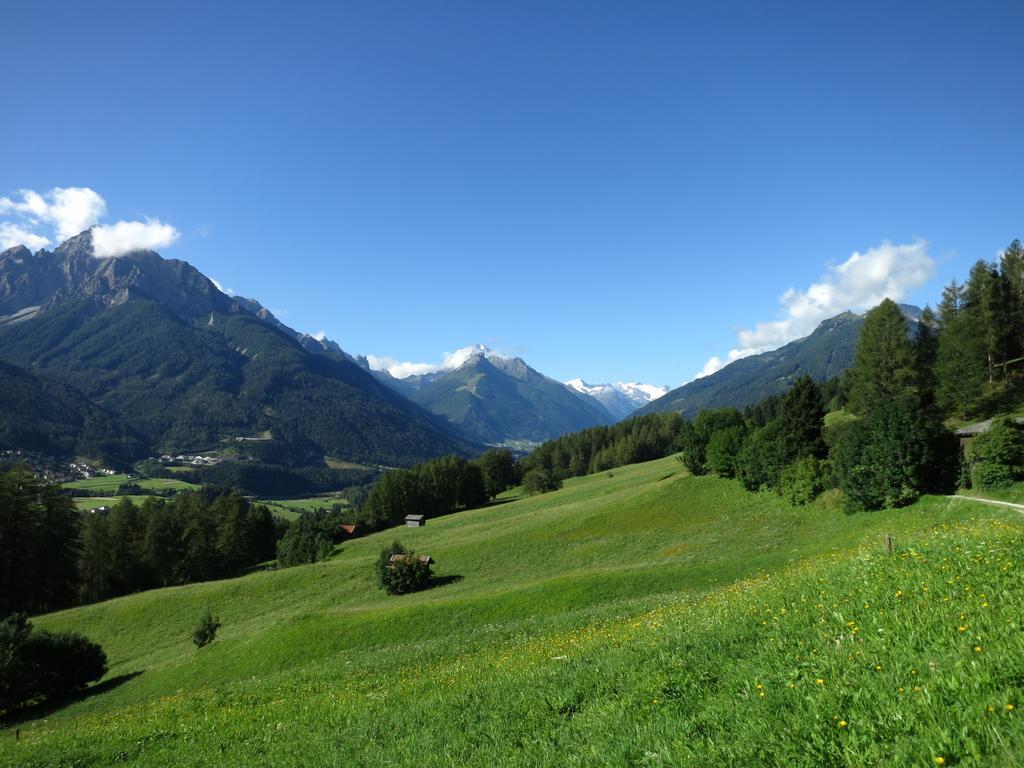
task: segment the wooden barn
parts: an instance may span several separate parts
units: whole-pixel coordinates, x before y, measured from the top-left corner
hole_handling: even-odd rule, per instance
[[[389,565],[394,565],[395,563],[404,561],[408,557],[404,554],[392,554],[389,559]],[[427,555],[420,555],[416,558],[422,563],[428,565],[433,565],[435,562],[431,556]]]
[[[425,515],[419,514],[420,515],[410,514],[405,517],[405,524],[409,527],[421,527],[425,525],[426,520]]]

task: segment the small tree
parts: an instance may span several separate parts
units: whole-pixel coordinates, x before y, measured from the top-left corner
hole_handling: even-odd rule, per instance
[[[562,486],[562,482],[555,472],[551,470],[538,468],[527,472],[523,479],[523,487],[528,495],[536,495],[560,489]]]
[[[201,648],[212,642],[215,638],[217,632],[221,625],[219,619],[213,616],[210,610],[208,609],[193,633],[192,639],[197,648]]]
[[[720,430],[714,433],[708,443],[706,451],[706,467],[723,478],[730,478],[735,477],[737,464],[743,445],[746,433],[744,427],[732,426]]]

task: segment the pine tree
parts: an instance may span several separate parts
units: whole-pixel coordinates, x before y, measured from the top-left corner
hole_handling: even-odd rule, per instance
[[[1005,372],[1005,367],[1013,349],[1013,313],[1007,281],[994,266],[980,260],[972,267],[965,291],[965,312],[975,320],[975,328],[980,337],[987,373],[987,379],[990,384]]]
[[[819,388],[809,376],[804,376],[797,380],[791,389],[783,397],[778,418],[781,425],[781,438],[786,444],[786,454],[790,461],[805,457],[824,458],[828,453],[822,434],[824,415],[824,406]]]
[[[27,596],[32,592],[32,572],[36,533],[31,500],[36,494],[38,487],[36,480],[26,466],[20,465],[0,476],[0,615],[26,608],[31,601]]]
[[[1015,343],[1015,348],[1011,353],[1017,355],[1022,353],[1021,344],[1024,340],[1024,247],[1019,240],[1014,239],[1002,254],[1000,265],[1001,272],[1006,283],[1011,307],[1012,324],[1011,336]]]
[[[80,545],[81,517],[72,497],[62,492],[57,484],[45,484],[40,490],[40,515],[36,540],[39,544],[34,557],[37,605],[41,609],[52,609],[71,604],[77,596],[78,568]]]
[[[938,339],[935,369],[935,396],[938,407],[945,413],[951,413],[966,418],[984,392],[986,373],[983,340],[977,329],[977,317],[965,312],[943,318],[941,334]]]
[[[851,386],[848,408],[854,413],[864,415],[879,405],[896,400],[919,401],[919,386],[914,348],[908,336],[907,322],[894,301],[887,299],[868,313],[863,324],[855,354],[854,364],[850,370]]]
[[[931,308],[926,306],[923,311],[918,325],[914,343],[915,367],[921,395],[922,406],[929,409],[935,406],[935,402],[937,381],[935,368],[938,356],[938,337],[936,331],[938,320]]]
[[[111,573],[110,541],[108,533],[106,516],[99,512],[94,512],[86,516],[82,531],[80,559],[79,566],[80,593],[83,600],[88,602],[103,599],[111,595],[112,590]]]

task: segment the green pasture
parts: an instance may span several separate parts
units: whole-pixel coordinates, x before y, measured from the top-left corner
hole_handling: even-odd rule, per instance
[[[1021,514],[968,501],[929,496],[909,508],[847,516],[833,495],[800,509],[770,494],[749,494],[732,481],[689,475],[671,458],[568,481],[561,491],[527,499],[511,493],[494,505],[347,542],[325,563],[133,595],[34,619],[45,629],[75,629],[102,643],[110,659],[110,674],[96,691],[60,709],[32,714],[0,737],[0,763],[22,766],[154,765],[159,766],[710,766],[1019,765],[1024,759],[1024,733],[1018,708],[1024,705],[1024,573],[1020,565],[1024,528]],[[382,547],[395,538],[436,560],[436,585],[422,593],[388,598],[374,584],[373,563]],[[197,651],[190,632],[208,607],[224,622],[215,643]]]

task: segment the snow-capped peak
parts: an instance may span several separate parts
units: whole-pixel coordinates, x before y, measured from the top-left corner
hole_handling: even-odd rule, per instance
[[[489,360],[502,360],[509,359],[504,355],[481,344],[477,344],[458,349],[450,353],[445,353],[442,362],[438,364],[410,362],[404,362],[392,357],[382,357],[369,354],[365,356],[370,369],[376,371],[387,371],[393,378],[404,379],[411,376],[435,374],[455,370],[475,359],[483,357]]]
[[[593,385],[586,383],[583,379],[577,378],[565,382],[566,385],[580,393],[590,396],[596,399],[617,418],[624,418],[637,409],[667,393],[670,389],[666,386],[658,386],[634,382],[621,382]]]

